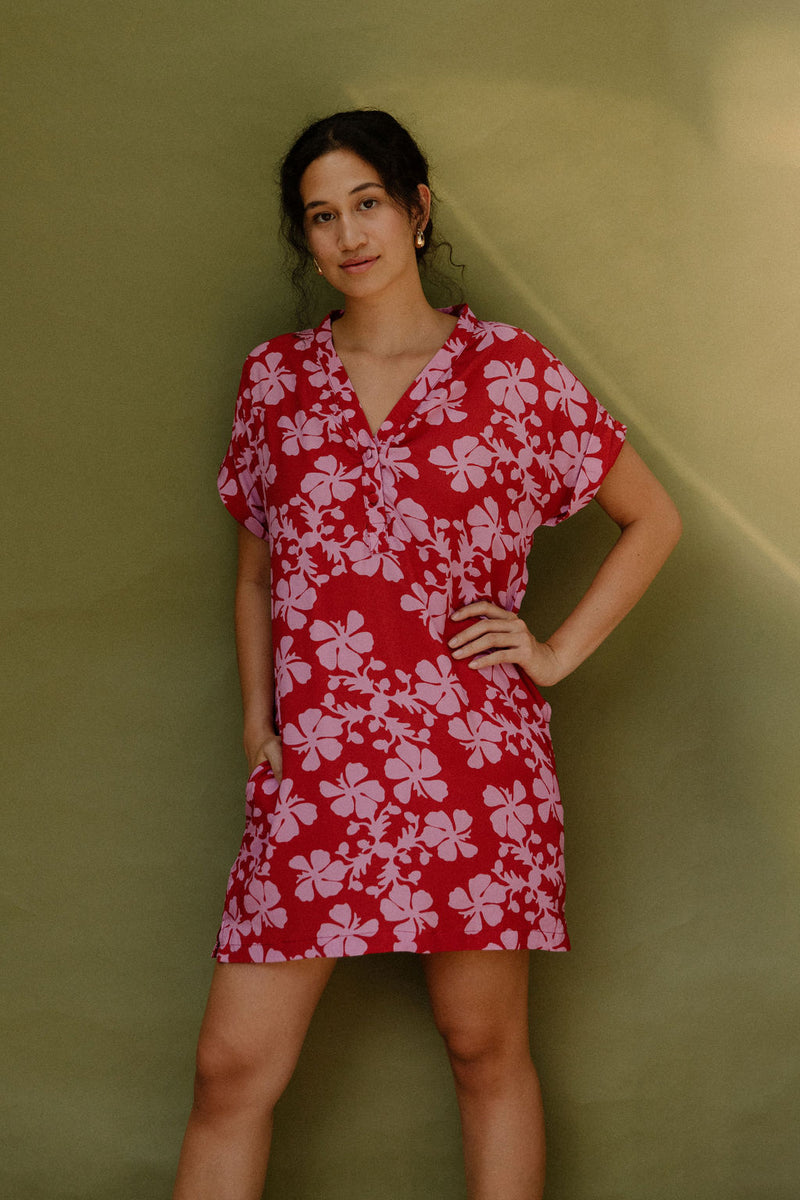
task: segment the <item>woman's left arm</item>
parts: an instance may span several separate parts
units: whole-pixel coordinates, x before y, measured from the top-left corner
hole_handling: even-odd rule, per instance
[[[538,642],[521,619],[490,602],[480,601],[465,606],[451,615],[456,622],[481,617],[447,643],[456,659],[470,658],[469,667],[484,668],[499,663],[516,663],[539,686],[554,685],[578,667],[601,643],[638,601],[677,543],[681,532],[681,517],[666,491],[634,450],[626,442],[604,480],[595,498],[622,531],[584,596],[563,623],[545,642]]]

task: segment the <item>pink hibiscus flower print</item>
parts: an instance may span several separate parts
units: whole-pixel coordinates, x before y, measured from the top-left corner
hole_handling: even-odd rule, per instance
[[[505,930],[500,935],[500,943],[491,942],[486,945],[485,949],[490,950],[504,950],[515,950],[519,948],[519,932],[512,930]],[[532,946],[527,948],[533,948]]]
[[[482,332],[477,342],[477,348],[480,350],[486,349],[497,340],[502,341],[511,341],[519,336],[516,328],[502,323],[492,322],[481,322]]]
[[[449,387],[436,388],[426,394],[418,387],[413,395],[415,399],[423,397],[416,410],[416,416],[425,418],[427,423],[434,426],[442,424],[445,419],[451,422],[460,422],[466,419],[468,415],[461,402],[466,392],[466,386],[462,380],[452,381]]]
[[[485,805],[497,810],[491,814],[490,821],[497,834],[518,842],[525,837],[533,819],[533,810],[530,804],[525,802],[525,789],[521,781],[515,781],[511,791],[490,786],[485,789],[483,795]]]
[[[498,503],[493,497],[487,497],[481,506],[474,506],[467,515],[472,543],[479,548],[488,552],[494,560],[504,560],[514,544],[514,537],[503,529]]]
[[[299,872],[295,893],[302,900],[311,902],[314,898],[315,892],[322,896],[330,896],[340,892],[347,869],[346,864],[339,860],[332,859],[328,851],[317,849],[311,851],[309,860],[302,856],[296,856],[289,861],[289,866]]]
[[[432,896],[423,889],[413,893],[407,884],[394,883],[388,897],[381,900],[380,907],[382,914],[387,920],[395,925],[394,933],[397,940],[395,950],[405,949],[412,950],[416,948],[415,936],[427,926],[434,928],[438,923],[438,915],[432,908]]]
[[[589,482],[595,482],[600,479],[603,471],[602,458],[590,456],[599,454],[602,449],[602,443],[596,435],[586,432],[580,434],[580,442],[574,431],[570,430],[563,435],[560,442],[561,448],[554,453],[553,462],[556,469],[563,477],[565,486],[573,487],[582,469]]]
[[[485,378],[496,380],[489,384],[487,390],[490,397],[494,403],[505,408],[517,416],[528,410],[532,411],[538,396],[538,386],[532,382],[536,371],[530,359],[525,358],[519,363],[494,361],[488,364],[484,371]]]
[[[436,778],[441,769],[438,759],[430,750],[408,743],[402,743],[397,749],[397,757],[387,760],[384,773],[390,778],[400,780],[393,789],[395,795],[401,802],[406,803],[414,792],[425,795],[434,800],[442,801],[447,793],[447,787],[444,781]]]
[[[540,913],[536,911],[526,912],[526,917],[530,920],[536,922],[536,927],[531,930],[527,939],[527,948],[534,949],[541,945],[541,935],[545,937],[550,945],[563,945],[565,932],[563,922],[555,913],[546,910]]]
[[[351,610],[348,614],[345,622],[336,622],[330,623],[315,619],[310,628],[310,636],[313,641],[320,643],[316,652],[321,664],[329,669],[336,669],[344,671],[357,671],[363,663],[363,656],[369,653],[373,646],[373,638],[371,634],[362,630],[364,619],[361,613]]]
[[[425,581],[431,586],[425,587],[418,583],[412,584],[410,593],[402,595],[400,601],[401,607],[404,611],[420,613],[433,636],[439,636],[443,633],[448,609],[448,599],[446,593],[433,589],[433,579]]]
[[[235,953],[241,948],[243,937],[247,937],[251,931],[251,923],[249,919],[245,919],[240,912],[237,896],[233,896],[228,906],[219,930],[219,949]]]
[[[263,362],[260,360],[253,363],[250,370],[251,391],[254,402],[272,405],[279,403],[286,392],[294,390],[297,377],[283,365],[282,354],[275,352],[267,355]]]
[[[503,904],[506,894],[506,888],[487,874],[480,874],[469,880],[469,894],[461,887],[454,889],[449,896],[449,905],[469,918],[464,931],[470,934],[479,933],[484,923],[490,926],[496,926],[502,921],[504,913]]]
[[[394,554],[388,551],[381,554],[375,553],[378,543],[378,535],[370,530],[366,535],[367,545],[361,544],[363,548],[360,552],[356,541],[348,550],[348,554],[351,560],[354,572],[370,576],[375,574],[380,569],[384,579],[395,583],[403,578],[403,572]]]
[[[384,789],[378,781],[369,779],[367,766],[357,763],[348,763],[343,773],[334,785],[324,780],[320,782],[320,790],[323,795],[331,800],[331,809],[339,816],[348,817],[354,814],[360,819],[372,819],[379,804],[383,802],[385,795]]]
[[[285,695],[291,692],[295,682],[302,684],[307,683],[311,675],[311,666],[300,658],[293,650],[293,638],[288,635],[281,637],[275,653],[275,665],[276,673],[279,683],[279,693]]]
[[[535,796],[542,801],[537,806],[538,815],[542,821],[548,821],[552,819],[560,820],[560,795],[556,775],[547,767],[542,764],[539,768],[539,777],[534,780],[533,789]]]
[[[473,820],[465,810],[456,810],[451,814],[445,811],[426,813],[424,827],[421,835],[423,843],[431,848],[435,848],[440,858],[447,861],[455,861],[460,853],[466,858],[473,857],[477,852],[477,847],[467,840]]]
[[[504,737],[501,728],[483,716],[480,712],[471,711],[466,714],[466,722],[460,717],[453,718],[448,725],[450,735],[472,750],[468,759],[468,765],[473,768],[482,767],[485,760],[491,762],[499,762],[502,753],[499,745]]]
[[[321,757],[331,762],[341,754],[342,744],[337,740],[343,732],[342,722],[328,715],[324,715],[320,709],[307,709],[298,716],[298,725],[287,724],[283,732],[283,741],[287,746],[294,747],[305,754],[302,763],[303,770],[315,771],[320,765]]]
[[[545,402],[551,411],[560,408],[569,419],[572,425],[580,427],[586,423],[587,415],[588,394],[585,388],[563,364],[559,364],[547,367],[544,374],[545,381],[549,386],[544,395]]]
[[[444,655],[437,656],[436,665],[424,659],[416,665],[415,672],[420,681],[416,684],[415,695],[427,704],[434,706],[439,713],[451,715],[467,704],[468,698],[465,689],[454,674],[450,660]]]
[[[323,396],[330,394],[329,379],[328,373],[330,366],[329,360],[325,363],[321,364],[313,359],[303,361],[303,369],[307,374],[311,385],[319,390]]]
[[[281,928],[286,924],[287,916],[285,908],[279,907],[280,895],[278,889],[271,881],[254,878],[250,883],[244,898],[244,908],[251,917],[253,934],[259,935],[262,928],[271,926]]]
[[[377,933],[379,926],[378,920],[374,918],[361,924],[348,903],[333,906],[328,915],[330,920],[321,925],[317,934],[317,942],[322,949],[326,957],[353,956],[365,954],[368,944],[367,939]]]
[[[358,477],[360,473],[359,467],[348,470],[333,455],[318,458],[314,464],[317,470],[306,473],[301,483],[301,491],[309,496],[310,502],[317,508],[328,506],[335,500],[344,500],[350,497],[355,490],[354,484],[349,481]]]
[[[259,943],[253,943],[248,948],[248,955],[250,960],[257,963],[270,962],[281,962],[286,961],[286,956],[280,951],[271,947],[265,951],[263,944]]]
[[[285,842],[291,840],[299,834],[301,825],[310,825],[317,819],[317,808],[313,803],[301,800],[293,795],[285,787],[286,779],[279,789],[278,800],[274,809],[268,818],[270,838],[276,842]]]
[[[412,460],[412,452],[408,447],[389,442],[380,444],[379,460],[381,467],[381,471],[385,484],[387,475],[392,482],[403,476],[416,480],[419,476],[418,469]]]
[[[430,541],[429,518],[425,509],[407,496],[398,501],[395,507],[395,518],[392,525],[392,533],[404,544],[413,539],[420,541]]]
[[[299,572],[277,580],[273,592],[273,603],[276,616],[284,616],[287,624],[292,629],[299,629],[306,625],[308,619],[306,614],[313,606],[317,595],[315,590]]]
[[[429,461],[451,476],[451,487],[458,492],[465,492],[471,487],[480,487],[484,485],[487,477],[485,468],[491,465],[492,453],[488,447],[480,444],[479,439],[470,435],[454,440],[451,452],[444,446],[434,448],[429,454]]]
[[[282,448],[285,454],[292,456],[298,455],[301,449],[312,450],[320,448],[324,443],[324,427],[322,422],[318,417],[309,416],[301,411],[296,416],[294,420],[288,416],[279,418],[277,424],[282,436]]]

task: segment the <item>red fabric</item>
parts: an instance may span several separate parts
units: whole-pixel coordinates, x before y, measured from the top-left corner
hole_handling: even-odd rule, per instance
[[[374,438],[333,347],[330,317],[317,330],[278,337],[253,350],[244,367],[230,446],[219,475],[219,494],[235,518],[271,544],[277,716],[283,740],[284,776],[279,787],[266,763],[256,768],[247,784],[246,829],[231,875],[215,953],[220,961],[257,961],[403,950],[422,952],[521,947],[561,950],[569,947],[564,917],[563,821],[548,726],[550,709],[530,681],[511,665],[476,671],[451,657],[445,642],[460,627],[448,619],[452,610],[478,598],[518,611],[527,582],[526,559],[537,526],[557,523],[591,500],[621,447],[624,430],[544,347],[524,331],[479,320],[463,305],[451,337],[405,393]]]

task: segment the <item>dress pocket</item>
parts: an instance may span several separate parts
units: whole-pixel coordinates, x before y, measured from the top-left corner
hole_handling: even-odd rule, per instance
[[[271,765],[268,760],[264,760],[253,768],[247,780],[245,792],[245,810],[247,822],[260,821],[273,808],[278,788],[278,784],[274,776]]]
[[[267,758],[256,765],[250,773],[247,780],[247,787],[258,777],[260,773],[266,771],[270,773],[272,772],[271,764]]]

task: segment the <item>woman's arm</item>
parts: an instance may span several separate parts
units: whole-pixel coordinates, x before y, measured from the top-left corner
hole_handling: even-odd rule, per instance
[[[621,535],[605,559],[585,595],[563,623],[546,642],[537,642],[523,621],[490,602],[471,603],[451,615],[454,621],[482,617],[448,642],[454,658],[470,658],[469,667],[482,668],[499,663],[516,663],[538,686],[548,686],[560,681],[578,667],[601,643],[638,601],[676,544],[681,532],[681,518],[668,494],[632,448],[626,442],[604,480],[595,499],[621,529]]]
[[[239,527],[238,564],[235,604],[236,645],[244,715],[244,747],[251,772],[259,762],[269,761],[276,779],[281,779],[281,743],[274,726],[274,669],[271,630],[270,599],[270,556],[268,544],[244,528]]]

